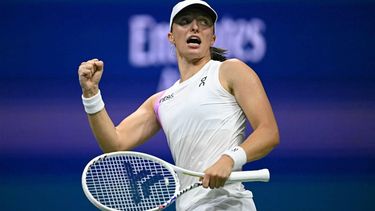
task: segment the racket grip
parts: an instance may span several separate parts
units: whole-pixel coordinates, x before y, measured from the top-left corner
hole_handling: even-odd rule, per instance
[[[268,182],[270,178],[270,173],[268,169],[259,169],[261,170],[244,171],[232,172],[229,178],[228,179],[229,181],[240,182]]]

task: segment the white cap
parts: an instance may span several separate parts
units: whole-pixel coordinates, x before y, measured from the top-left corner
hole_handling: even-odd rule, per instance
[[[201,6],[207,10],[209,14],[212,18],[214,23],[216,23],[218,16],[216,12],[209,4],[204,1],[200,0],[185,0],[178,3],[173,7],[172,12],[170,18],[170,31],[172,28],[173,20],[176,15],[184,9],[192,5],[197,5]]]

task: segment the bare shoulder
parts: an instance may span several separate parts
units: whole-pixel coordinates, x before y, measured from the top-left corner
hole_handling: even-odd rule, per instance
[[[232,90],[234,83],[236,83],[239,81],[247,80],[258,79],[258,78],[254,70],[245,63],[242,61],[238,59],[228,59],[221,64],[220,69],[220,80],[224,87],[229,90]]]
[[[229,59],[224,61],[221,66],[220,68],[225,71],[234,71],[238,72],[243,71],[254,72],[252,68],[247,65],[247,64],[240,60],[235,58],[231,59]]]
[[[159,92],[158,92],[149,97],[143,104],[142,107],[146,107],[151,108],[153,109],[154,105],[158,102],[157,101],[163,93],[165,91],[161,91]]]

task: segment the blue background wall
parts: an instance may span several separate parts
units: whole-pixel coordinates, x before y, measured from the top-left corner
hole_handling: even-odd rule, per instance
[[[141,0],[133,3],[124,1],[19,1],[0,2],[0,192],[1,210],[96,210],[85,197],[80,187],[80,177],[82,169],[89,160],[101,153],[91,133],[80,99],[81,92],[78,81],[77,68],[81,62],[91,58],[99,58],[105,61],[105,71],[101,84],[101,88],[109,113],[116,124],[138,107],[145,99],[175,77],[176,65],[173,59],[173,49],[165,41],[168,28],[169,13],[175,2]],[[280,127],[281,143],[267,158],[246,165],[246,169],[270,168],[272,177],[270,183],[253,183],[245,185],[254,192],[256,204],[259,210],[369,210],[375,208],[370,200],[375,194],[375,94],[375,3],[371,1],[304,1],[232,1],[210,1],[221,17],[217,23],[218,43],[229,49],[230,55],[241,58],[259,74],[270,98]],[[154,154],[171,162],[171,157],[163,134],[159,133],[147,143],[135,150]],[[151,18],[151,24],[138,35],[132,28],[135,19],[140,17]],[[135,62],[131,57],[137,49],[149,56],[147,60]],[[145,42],[134,50],[130,44],[143,33]]]

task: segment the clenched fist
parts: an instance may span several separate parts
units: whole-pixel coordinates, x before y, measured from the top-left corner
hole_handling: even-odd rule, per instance
[[[83,96],[87,98],[91,97],[98,93],[99,87],[99,82],[102,76],[104,63],[101,61],[97,59],[93,59],[85,62],[82,62],[78,70],[79,80],[81,88],[82,88]]]
[[[231,173],[233,166],[233,161],[229,156],[225,155],[224,155],[210,167],[204,171],[205,175],[199,179],[202,181],[202,186],[205,188],[211,188],[211,189],[223,187],[224,186],[226,181],[229,177]]]

